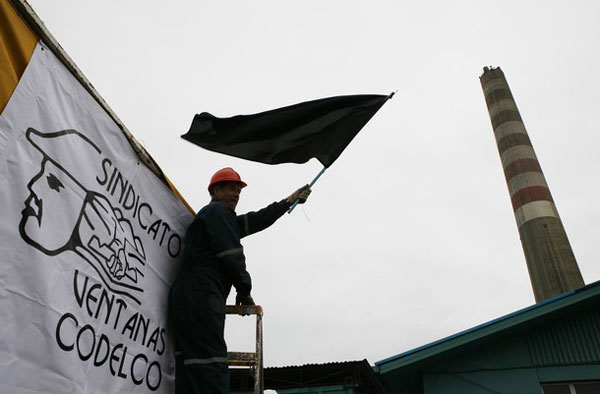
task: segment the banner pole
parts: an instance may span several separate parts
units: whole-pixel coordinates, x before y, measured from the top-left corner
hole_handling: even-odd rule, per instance
[[[309,183],[309,188],[311,188],[325,171],[327,167],[323,167],[313,180]],[[288,210],[287,213],[290,214],[299,202],[299,198],[298,200],[297,198]]]

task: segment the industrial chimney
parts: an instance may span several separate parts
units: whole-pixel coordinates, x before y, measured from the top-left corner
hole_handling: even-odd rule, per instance
[[[536,302],[540,302],[576,288],[582,287],[584,282],[551,194],[503,72],[500,68],[492,68],[484,67],[484,72],[480,78],[508,187],[532,286]]]

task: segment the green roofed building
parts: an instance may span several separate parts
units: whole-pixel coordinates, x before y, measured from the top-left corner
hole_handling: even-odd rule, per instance
[[[374,368],[388,394],[488,394],[495,393],[518,394],[600,394],[600,281],[553,298],[435,342],[378,362]]]

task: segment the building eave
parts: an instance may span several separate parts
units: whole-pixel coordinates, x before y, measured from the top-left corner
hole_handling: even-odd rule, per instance
[[[566,309],[592,301],[600,301],[600,280],[591,284],[514,312],[461,332],[417,348],[380,361],[375,363],[375,371],[381,374],[422,362],[447,353],[457,351],[466,346],[484,340],[489,339],[506,332],[541,320]]]

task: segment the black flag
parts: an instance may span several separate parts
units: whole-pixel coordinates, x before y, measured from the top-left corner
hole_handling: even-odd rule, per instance
[[[317,158],[325,167],[329,167],[338,157],[356,135],[370,119],[393,94],[387,96],[383,95],[355,95],[331,97],[302,103],[252,115],[241,115],[228,118],[218,118],[205,112],[195,116],[190,129],[182,138],[209,150],[237,157],[269,164],[292,163],[304,163],[313,157]]]

